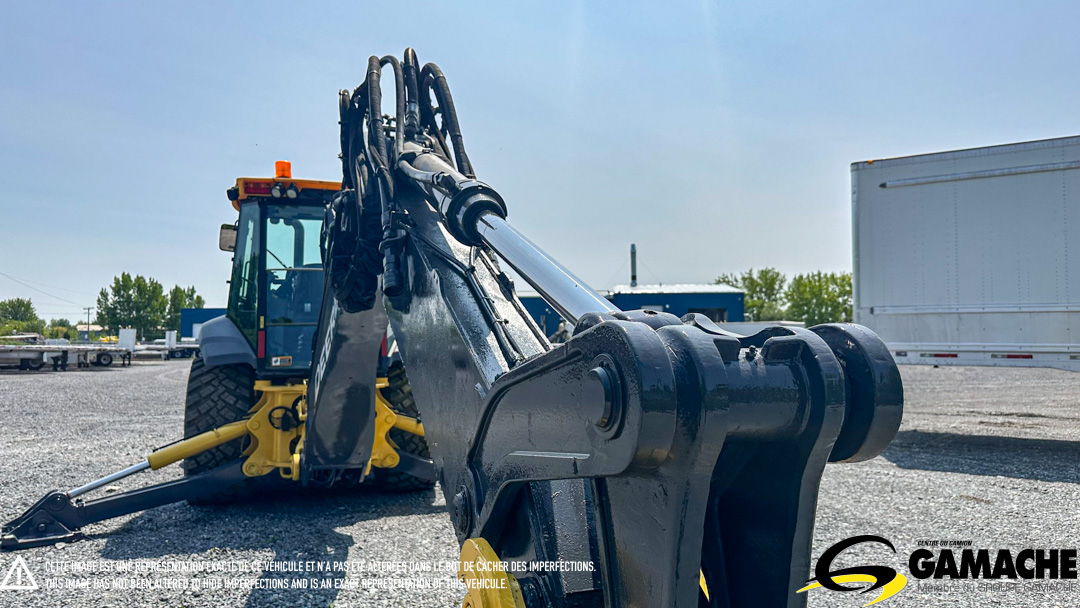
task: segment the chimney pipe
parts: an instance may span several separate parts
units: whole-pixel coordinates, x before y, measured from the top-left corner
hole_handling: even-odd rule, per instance
[[[632,287],[637,287],[637,255],[636,244],[631,244],[630,249],[631,280],[630,285]]]

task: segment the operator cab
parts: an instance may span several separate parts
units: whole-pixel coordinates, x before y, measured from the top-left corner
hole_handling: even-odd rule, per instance
[[[290,165],[283,160],[276,164],[275,179],[239,178],[235,187],[228,189],[228,196],[239,213],[237,225],[222,227],[221,246],[234,251],[227,315],[246,337],[256,354],[258,376],[262,378],[305,378],[309,375],[315,334],[319,318],[323,287],[320,241],[326,206],[341,185],[337,182],[292,179]]]

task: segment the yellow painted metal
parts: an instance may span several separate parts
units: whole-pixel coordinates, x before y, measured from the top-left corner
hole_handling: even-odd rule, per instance
[[[269,381],[256,381],[254,389],[262,394],[245,419],[222,426],[156,451],[146,458],[154,470],[179,461],[246,435],[251,439],[243,454],[246,458],[242,468],[245,475],[251,477],[266,475],[277,469],[282,477],[299,481],[299,465],[306,429],[306,382],[275,384]],[[366,466],[365,475],[370,474],[372,467],[393,468],[401,462],[397,447],[388,435],[390,429],[397,428],[420,436],[424,435],[423,425],[417,419],[401,415],[393,411],[380,390],[389,386],[387,378],[377,378],[376,383],[376,403],[375,436],[371,457]],[[294,403],[300,424],[288,430],[281,429],[281,416],[285,410],[294,410]]]
[[[467,593],[462,603],[462,608],[526,608],[520,586],[515,577],[505,570],[505,562],[501,561],[489,543],[483,538],[471,538],[464,541],[459,558],[458,580],[466,585]]]
[[[389,430],[395,426],[400,416],[391,409],[389,402],[382,396],[382,390],[390,385],[386,378],[377,378],[376,385],[374,442],[371,456],[365,470],[365,476],[369,475],[373,466],[383,468],[393,468],[401,461],[394,444],[388,435]]]
[[[409,433],[423,437],[425,435],[422,423],[417,419],[404,416],[400,414],[396,414],[395,427]]]
[[[243,436],[248,433],[246,421],[239,421],[222,426],[160,449],[149,455],[147,459],[152,470],[156,470]]]
[[[393,411],[391,405],[382,394],[382,390],[390,386],[387,377],[376,378],[375,420],[374,441],[371,456],[365,469],[365,476],[370,474],[372,467],[387,468],[392,468],[398,465],[400,461],[398,447],[388,435],[390,429],[397,428],[416,435],[424,436],[424,430],[421,421]]]
[[[704,595],[706,600],[711,599],[708,589],[707,583],[702,570],[699,570],[700,579],[699,580],[699,586],[702,591]]]
[[[243,466],[243,473],[250,477],[265,475],[277,468],[282,477],[299,481],[299,460],[306,428],[306,382],[276,385],[268,381],[256,381],[255,390],[262,393],[260,399],[252,409],[250,417],[244,422],[252,440],[244,453],[247,458]],[[281,407],[291,411],[295,405],[300,423],[294,428],[287,430],[281,429]]]

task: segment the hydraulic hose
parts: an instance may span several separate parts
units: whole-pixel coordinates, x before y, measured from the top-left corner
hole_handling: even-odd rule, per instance
[[[353,134],[352,115],[353,99],[348,90],[340,90],[339,95],[339,116],[342,171],[343,175],[343,187],[347,189],[356,189],[356,176],[353,168],[352,144]]]
[[[438,102],[444,125],[450,138],[453,148],[455,164],[459,172],[469,177],[476,177],[466,152],[452,96],[446,79],[440,68],[435,63],[427,63],[421,71],[422,89],[425,93],[424,99],[430,104],[430,100],[427,96],[427,91],[433,91]]]
[[[348,99],[341,102],[341,112],[343,183],[346,187],[356,189],[366,183],[366,176],[362,175],[362,169],[366,162],[366,153],[363,145],[358,146],[358,142],[364,143],[364,127],[367,105],[367,85],[365,81],[350,94],[346,91],[341,92],[342,97],[349,95]]]
[[[369,59],[366,81],[368,106],[367,119],[369,161],[373,159],[377,166],[386,167],[389,161],[384,131],[381,116],[381,102],[382,102],[380,81],[381,75],[381,64],[378,57],[372,55]]]
[[[406,92],[405,102],[406,107],[404,125],[405,137],[410,141],[416,138],[420,133],[420,120],[418,78],[419,63],[415,52],[411,47],[404,50],[403,72]],[[399,155],[401,149],[399,145]]]
[[[373,162],[374,175],[376,180],[375,188],[380,205],[383,236],[380,248],[383,254],[383,292],[394,298],[403,292],[403,284],[400,271],[401,237],[392,226],[394,190],[391,177],[388,170],[389,158],[381,113],[381,60],[373,55],[369,60],[366,80],[368,97],[367,125],[369,139],[373,140],[368,148],[369,162]],[[404,111],[403,99],[404,95],[400,64],[395,59],[391,64],[396,67],[395,76],[400,92],[397,104]],[[403,134],[400,123],[397,128]]]
[[[406,105],[406,100],[405,85],[402,66],[396,57],[389,55],[380,59],[380,65],[391,65],[394,72],[395,82],[395,154],[400,155],[404,139],[404,128]],[[386,158],[388,168],[392,163]]]
[[[527,266],[519,257],[537,256],[551,260],[536,253],[536,247],[502,221],[507,212],[497,192],[475,179],[475,172],[466,151],[458,116],[446,77],[436,63],[425,64],[421,70],[415,50],[407,48],[401,61],[392,56],[369,57],[365,81],[351,93],[341,92],[341,138],[345,187],[355,190],[355,196],[347,201],[357,205],[361,215],[359,225],[349,235],[358,242],[349,267],[340,269],[346,278],[358,273],[374,281],[369,263],[381,256],[383,293],[392,298],[405,292],[402,264],[406,232],[394,224],[398,210],[395,176],[416,185],[439,201],[438,207],[454,237],[465,244],[491,247],[520,267]],[[561,312],[573,320],[585,311],[606,310],[605,302],[561,267],[556,267],[555,277],[544,276],[541,283],[547,296],[569,302]],[[385,65],[394,71],[395,85],[394,134],[388,134],[382,110],[381,76]],[[482,213],[491,212],[499,221],[479,222]],[[342,286],[341,293],[351,294],[351,284]]]

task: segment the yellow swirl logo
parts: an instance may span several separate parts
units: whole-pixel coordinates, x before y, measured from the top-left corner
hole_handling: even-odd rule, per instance
[[[896,553],[896,549],[891,542],[881,537],[872,535],[862,535],[846,539],[832,546],[821,555],[814,570],[815,577],[810,579],[807,585],[796,592],[801,593],[819,587],[840,592],[858,592],[864,594],[881,589],[880,594],[874,599],[863,606],[869,606],[891,597],[903,589],[907,583],[907,578],[889,566],[867,565],[831,570],[832,562],[845,550],[855,545],[871,542],[883,544]],[[868,585],[846,586],[842,583],[871,583]]]

